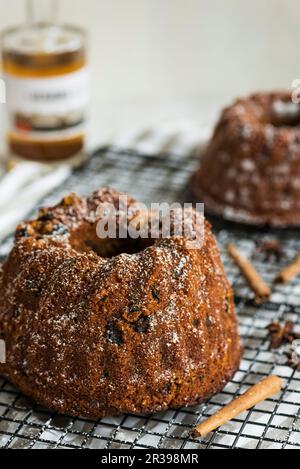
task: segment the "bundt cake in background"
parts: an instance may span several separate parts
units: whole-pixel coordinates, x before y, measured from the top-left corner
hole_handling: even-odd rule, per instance
[[[283,227],[300,225],[300,105],[292,103],[290,92],[278,92],[277,93],[255,94],[245,99],[239,99],[231,106],[224,110],[207,149],[200,162],[200,166],[192,180],[192,190],[198,200],[205,203],[207,212],[231,220],[250,224]]]
[[[238,368],[242,352],[234,309],[233,294],[223,269],[216,244],[209,225],[205,223],[204,244],[200,250],[188,248],[187,238],[172,236],[168,238],[149,241],[143,247],[136,239],[124,244],[124,240],[101,240],[97,238],[95,226],[99,219],[98,207],[109,202],[118,210],[119,193],[104,188],[87,199],[70,195],[54,208],[43,209],[36,220],[24,223],[18,227],[14,246],[1,271],[0,331],[7,347],[7,363],[0,366],[0,373],[6,377],[25,394],[51,410],[71,415],[95,418],[126,412],[137,413],[149,413],[173,407],[188,406],[202,402],[222,389]],[[132,218],[139,213],[134,200],[129,198],[128,212]]]

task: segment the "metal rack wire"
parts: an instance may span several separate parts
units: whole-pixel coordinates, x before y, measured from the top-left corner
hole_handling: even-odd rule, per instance
[[[252,260],[267,282],[271,282],[279,268],[293,258],[296,252],[300,252],[300,237],[297,231],[274,232],[270,231],[257,231],[217,222],[214,227],[222,252],[225,267],[235,289],[236,305],[245,352],[239,371],[223,391],[204,405],[147,416],[124,415],[116,418],[107,418],[97,422],[84,419],[76,419],[51,413],[41,408],[23,396],[7,382],[0,378],[0,448],[20,448],[27,449],[66,448],[129,449],[133,448],[200,449],[220,448],[275,449],[300,449],[300,373],[286,365],[286,357],[282,351],[269,353],[266,327],[273,321],[293,320],[300,328],[300,285],[297,279],[285,287],[276,287],[270,302],[259,307],[254,305],[251,293],[235,267],[227,256],[224,249],[229,241],[235,243]],[[114,148],[100,150],[91,160],[85,169],[76,171],[67,182],[42,201],[43,206],[52,204],[68,192],[86,193],[103,186],[112,186],[129,193],[146,203],[164,201],[190,201],[186,188],[190,174],[197,163],[194,156],[179,157],[174,155],[146,156]],[[271,373],[275,373],[285,380],[286,387],[278,398],[270,399],[224,426],[203,440],[190,440],[189,431],[204,418],[215,412],[251,385]],[[265,238],[279,239],[283,246],[286,257],[278,264],[271,262],[266,263],[256,248],[256,242]],[[9,237],[0,247],[0,255],[4,256],[10,248],[11,241]]]

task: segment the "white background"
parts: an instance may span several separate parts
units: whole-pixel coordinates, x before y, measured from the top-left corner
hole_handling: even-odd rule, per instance
[[[116,132],[130,125],[141,124],[161,119],[195,117],[206,123],[214,118],[216,110],[236,96],[255,90],[278,88],[289,88],[293,79],[300,77],[300,0],[60,0],[60,17],[64,22],[82,25],[90,31],[90,56],[92,67],[92,81],[94,126],[96,116],[99,135]],[[15,24],[24,20],[24,0],[0,0],[0,29]]]

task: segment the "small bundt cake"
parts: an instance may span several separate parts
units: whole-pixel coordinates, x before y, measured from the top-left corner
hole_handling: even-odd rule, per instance
[[[290,93],[279,92],[266,94],[255,94],[246,99],[240,99],[223,112],[207,150],[200,160],[200,167],[192,179],[192,190],[197,199],[205,203],[207,212],[234,221],[251,224],[281,227],[300,225],[300,105],[292,103]]]
[[[37,219],[20,225],[17,230],[13,249],[2,267],[0,283],[1,300],[0,309],[0,331],[7,348],[7,363],[0,366],[0,373],[6,377],[25,394],[48,409],[75,416],[95,418],[127,412],[134,413],[147,413],[199,403],[221,390],[238,368],[242,351],[238,333],[232,291],[223,269],[216,244],[209,225],[205,223],[204,245],[199,250],[188,247],[186,238],[173,236],[154,240],[102,240],[96,236],[96,224],[99,220],[99,207],[112,204],[120,215],[119,192],[104,188],[89,198],[81,198],[71,194],[54,208],[42,209]],[[138,205],[130,197],[126,209],[130,218],[138,215]]]

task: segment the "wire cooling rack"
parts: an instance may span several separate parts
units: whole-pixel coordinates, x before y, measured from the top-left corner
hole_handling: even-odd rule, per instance
[[[232,380],[223,391],[204,405],[147,416],[124,415],[116,418],[106,418],[100,421],[77,419],[55,414],[41,408],[23,396],[7,382],[0,378],[0,448],[44,449],[48,448],[119,449],[211,449],[216,448],[273,449],[300,449],[300,373],[285,365],[287,360],[283,351],[272,353],[268,351],[267,326],[274,321],[292,320],[300,327],[300,283],[298,279],[283,287],[276,287],[270,302],[260,307],[254,305],[251,292],[226,254],[225,249],[228,242],[234,242],[253,262],[266,281],[271,283],[278,269],[289,262],[300,249],[300,237],[297,231],[274,232],[249,229],[216,222],[214,226],[227,272],[234,287],[236,296],[236,305],[245,352],[240,368]],[[76,170],[69,180],[41,203],[47,205],[57,202],[62,196],[71,191],[86,195],[98,187],[109,186],[128,192],[144,203],[156,202],[191,201],[186,189],[188,180],[197,162],[195,156],[160,155],[156,158],[111,148],[100,150],[83,170]],[[281,395],[266,401],[227,424],[203,440],[193,440],[189,438],[190,430],[202,420],[214,413],[252,385],[272,372],[283,378],[286,386]],[[279,264],[266,260],[257,252],[257,242],[266,238],[278,239],[282,243],[285,256]],[[5,255],[10,247],[11,239],[7,239],[0,247],[0,255]]]

